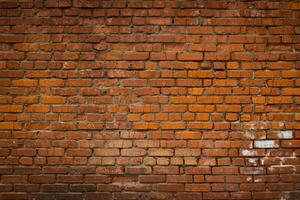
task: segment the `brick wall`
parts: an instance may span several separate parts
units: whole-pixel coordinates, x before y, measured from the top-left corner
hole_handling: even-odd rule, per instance
[[[0,1],[0,199],[30,200],[79,199],[93,200],[124,199],[158,199],[162,200],[181,199],[292,199],[300,199],[300,86],[300,36],[300,4],[295,1],[87,1],[38,1]]]

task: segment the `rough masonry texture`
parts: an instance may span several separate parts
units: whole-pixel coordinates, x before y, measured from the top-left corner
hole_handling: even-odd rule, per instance
[[[294,1],[98,1],[64,0],[60,1],[0,1],[0,200],[108,200],[139,199],[176,200],[223,199],[254,199],[293,200],[300,199],[300,38],[300,2]]]

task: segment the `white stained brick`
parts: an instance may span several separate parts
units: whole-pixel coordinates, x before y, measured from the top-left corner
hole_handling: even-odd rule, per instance
[[[242,150],[241,153],[243,156],[255,156],[256,154],[254,151],[250,150],[245,149],[247,150]]]
[[[273,140],[262,140],[258,141],[255,141],[254,144],[255,148],[274,148],[279,147],[278,143],[277,145],[276,142]]]
[[[278,135],[280,139],[289,139],[293,138],[293,131],[283,131],[279,132],[279,135]]]

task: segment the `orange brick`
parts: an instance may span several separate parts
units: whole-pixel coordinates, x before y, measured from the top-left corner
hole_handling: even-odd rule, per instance
[[[80,79],[77,80],[75,79],[71,80],[67,80],[66,82],[66,86],[73,87],[87,87],[92,85],[92,81],[87,79],[86,80]]]
[[[188,73],[188,77],[195,78],[210,78],[214,77],[213,72],[209,70],[202,70],[200,71],[189,71]]]
[[[216,111],[219,112],[241,112],[241,106],[239,105],[217,105],[216,107]]]
[[[20,79],[18,80],[13,80],[12,82],[12,86],[17,87],[30,87],[37,86],[37,80],[27,79]]]
[[[130,108],[130,112],[146,113],[159,112],[160,108],[158,105],[143,105],[139,106],[131,106]]]
[[[161,122],[161,129],[165,130],[172,129],[170,130],[177,129],[185,129],[186,126],[184,122]]]
[[[181,96],[177,97],[172,97],[170,98],[170,102],[176,104],[186,104],[195,103],[196,101],[196,97],[190,96]]]
[[[94,152],[95,155],[98,156],[119,156],[120,154],[120,153],[119,149],[95,149]]]
[[[189,105],[189,111],[192,112],[202,112],[200,113],[204,112],[208,112],[210,113],[214,111],[215,107],[216,106],[210,105]]]
[[[195,129],[212,129],[213,127],[213,123],[209,122],[189,122],[188,124],[188,128]]]
[[[283,88],[282,90],[282,94],[285,95],[298,95],[296,96],[300,95],[300,89],[296,88]]]
[[[201,152],[201,150],[199,149],[181,149],[177,148],[176,150],[175,148],[175,156],[190,156],[194,157],[196,156],[200,156]]]
[[[154,148],[156,149],[149,149],[148,151],[148,155],[151,156],[173,156],[173,150],[171,149],[158,149]]]
[[[121,151],[121,155],[124,156],[144,156],[146,154],[146,150],[144,149],[140,149],[135,148],[131,149],[122,149]]]
[[[0,130],[21,130],[22,128],[22,123],[16,122],[0,122]]]
[[[59,87],[64,86],[64,80],[60,79],[40,79],[39,84],[40,86],[47,87]]]
[[[7,113],[19,113],[23,111],[23,106],[17,105],[0,105],[0,112]]]
[[[34,104],[33,105],[29,105],[27,108],[27,112],[40,113],[45,113],[50,111],[50,107],[48,105],[44,105]]]
[[[202,53],[182,53],[178,54],[178,60],[187,61],[198,61],[203,59],[203,57]]]
[[[158,129],[158,124],[156,123],[144,123],[138,122],[133,124],[133,129],[138,130],[153,130]]]
[[[62,104],[66,102],[66,101],[65,97],[53,96],[43,96],[40,98],[40,102],[42,103],[49,104]]]

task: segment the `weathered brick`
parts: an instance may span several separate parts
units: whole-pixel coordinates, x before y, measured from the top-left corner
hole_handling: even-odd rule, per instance
[[[142,183],[155,183],[164,182],[166,179],[167,178],[163,175],[140,175],[139,177],[139,181]]]
[[[45,1],[0,1],[0,175],[0,199],[117,199],[300,199],[299,187],[300,105],[299,21],[300,2],[292,1],[170,1],[109,1],[49,0]]]

